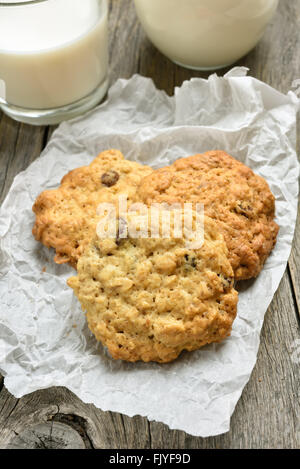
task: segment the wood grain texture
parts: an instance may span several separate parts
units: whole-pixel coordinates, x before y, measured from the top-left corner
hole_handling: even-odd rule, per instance
[[[296,234],[288,269],[267,313],[263,329],[257,364],[233,415],[230,432],[224,435],[205,439],[192,437],[181,431],[171,431],[164,425],[138,416],[131,418],[117,413],[103,412],[92,405],[83,404],[77,397],[65,388],[53,388],[36,392],[18,400],[9,394],[0,377],[0,448],[112,448],[186,448],[300,448],[300,331],[298,317],[300,301],[300,228],[298,219]],[[110,79],[111,85],[118,77],[128,78],[136,72],[152,78],[157,86],[171,95],[175,86],[194,76],[207,77],[208,74],[189,71],[175,65],[156,50],[147,40],[136,19],[132,0],[110,0]],[[300,0],[281,0],[278,13],[259,45],[237,64],[249,67],[251,75],[263,80],[283,92],[287,92],[295,79],[300,78]],[[32,127],[16,123],[0,113],[0,201],[2,202],[16,174],[26,168],[40,153],[54,128]]]
[[[41,127],[34,127],[19,123],[14,122],[8,117],[2,114],[0,116],[0,202],[1,204],[10,187],[16,174],[24,170],[39,155],[44,145],[45,133],[45,129]]]
[[[296,229],[296,236],[294,237],[293,246],[289,262],[289,273],[291,281],[292,288],[295,300],[297,317],[300,326],[300,204],[298,204],[298,215]],[[300,132],[297,134],[300,135]]]

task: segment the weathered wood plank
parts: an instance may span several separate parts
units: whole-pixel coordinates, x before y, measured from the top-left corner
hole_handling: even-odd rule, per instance
[[[180,431],[171,431],[162,423],[150,422],[139,416],[133,418],[110,412],[103,412],[90,405],[84,404],[68,390],[63,388],[53,388],[36,392],[21,399],[16,399],[7,392],[0,379],[0,447],[5,447],[10,443],[12,447],[61,447],[58,445],[92,448],[253,448],[300,448],[300,413],[299,404],[300,364],[297,341],[300,337],[299,325],[296,319],[296,303],[300,298],[299,290],[300,282],[299,264],[300,246],[300,231],[298,222],[297,232],[290,263],[290,276],[286,273],[266,317],[257,364],[250,381],[246,387],[234,413],[230,432],[218,437],[205,439],[195,438]],[[135,72],[153,78],[158,87],[172,95],[174,86],[191,77],[208,75],[186,70],[173,64],[159,53],[147,40],[136,19],[132,0],[112,0],[110,4],[110,31],[111,35],[110,52],[111,59],[110,76],[111,84],[119,77],[129,78]],[[299,45],[300,9],[300,0],[282,0],[277,15],[259,46],[238,64],[250,67],[250,73],[282,91],[288,91],[293,80],[300,77]],[[9,188],[15,174],[24,169],[38,156],[53,128],[48,132],[46,128],[32,127],[15,123],[3,115],[0,122],[0,195],[2,201]],[[294,285],[291,289],[290,277]],[[63,431],[65,436],[60,440]]]
[[[15,436],[8,445],[6,449],[87,449],[79,433],[68,425],[56,422],[37,425],[31,428],[26,428],[22,433]]]
[[[84,404],[72,393],[64,388],[53,388],[36,392],[19,399],[12,397],[4,387],[0,395],[0,448],[6,447],[8,442],[14,440],[16,436],[25,434],[27,440],[35,440],[27,434],[29,428],[36,434],[36,427],[54,422],[60,422],[78,432],[86,448],[118,448],[131,447],[144,448],[149,447],[150,439],[147,420],[137,416],[132,419],[115,413],[100,411],[93,406]],[[13,444],[22,444],[19,440],[15,440]],[[52,444],[49,440],[44,444]]]
[[[300,203],[298,209],[298,217],[296,229],[296,234],[294,239],[293,246],[289,262],[289,271],[293,290],[295,298],[296,308],[296,313],[300,325]]]
[[[0,123],[0,203],[2,203],[11,185],[15,175],[27,168],[30,163],[39,155],[44,145],[45,128],[41,127],[34,127],[27,125],[14,122],[2,113]]]

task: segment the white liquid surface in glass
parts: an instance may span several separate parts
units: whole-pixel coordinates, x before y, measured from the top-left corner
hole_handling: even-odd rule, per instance
[[[279,0],[135,0],[136,9],[140,20],[149,38],[158,49],[172,60],[196,68],[211,68],[233,63],[252,49],[258,42],[277,7]]]
[[[5,83],[6,101],[10,104],[31,109],[46,109],[59,107],[76,102],[90,93],[106,79],[108,63],[107,13],[105,8],[99,12],[101,2],[97,0],[50,0],[36,4],[5,7],[0,7],[0,80]]]

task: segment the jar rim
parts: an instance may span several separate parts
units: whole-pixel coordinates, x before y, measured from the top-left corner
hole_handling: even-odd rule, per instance
[[[15,0],[17,1],[6,2],[0,1],[0,7],[15,7],[28,5],[32,5],[36,4],[43,3],[50,0]]]
[[[15,7],[25,5],[29,5],[41,3],[49,0],[16,0],[18,1],[10,2],[4,2],[0,1],[0,7]]]

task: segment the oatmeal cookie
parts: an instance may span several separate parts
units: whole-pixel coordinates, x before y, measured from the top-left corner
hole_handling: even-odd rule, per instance
[[[275,199],[266,181],[261,177],[255,174],[252,170],[223,151],[211,151],[206,153],[180,159],[170,166],[155,171],[141,181],[137,194],[143,202],[149,205],[155,202],[160,203],[188,202],[204,204],[206,214],[217,221],[220,229],[223,234],[229,250],[231,264],[236,280],[249,279],[258,275],[262,268],[265,261],[275,245],[279,226],[274,222],[275,210]]]
[[[34,237],[48,247],[53,247],[56,251],[55,261],[59,264],[70,262],[76,268],[77,262],[85,247],[94,236],[97,223],[99,219],[97,208],[100,203],[113,203],[121,195],[126,196],[129,203],[131,203],[137,187],[141,179],[152,172],[151,168],[125,159],[121,152],[116,150],[110,150],[102,152],[90,165],[75,169],[64,176],[58,189],[45,191],[39,195],[33,207],[36,219],[33,231]]]
[[[174,228],[174,214],[171,212],[171,229],[169,238],[146,238],[144,228],[143,237],[132,237],[132,230],[124,235],[124,219],[120,220],[116,236],[112,239],[101,239],[97,237],[93,240],[78,261],[78,274],[68,280],[68,284],[74,291],[87,315],[89,327],[96,337],[108,350],[113,358],[133,362],[141,360],[145,362],[154,361],[163,363],[173,361],[183,350],[192,351],[212,342],[219,342],[229,336],[236,315],[238,295],[234,288],[233,270],[228,259],[228,250],[215,222],[205,216],[204,242],[201,248],[192,248],[187,241],[188,235],[178,238]],[[149,213],[138,216],[134,214],[128,215],[126,222],[128,226],[144,226],[145,219],[149,220]],[[163,212],[156,222],[159,227],[158,234],[162,233],[162,221],[169,216]],[[149,233],[150,227],[145,230]]]

